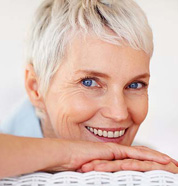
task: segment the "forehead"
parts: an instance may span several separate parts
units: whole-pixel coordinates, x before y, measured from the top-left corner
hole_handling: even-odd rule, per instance
[[[128,72],[126,73],[137,71],[134,73],[149,73],[149,66],[150,58],[144,51],[140,50],[136,50],[128,46],[120,46],[116,45],[103,41],[96,37],[88,36],[84,38],[78,38],[80,37],[74,38],[67,50],[66,56],[64,61],[65,65],[68,65],[68,68],[73,71],[86,70],[91,70],[100,71],[107,74],[112,73],[121,73],[123,70]]]

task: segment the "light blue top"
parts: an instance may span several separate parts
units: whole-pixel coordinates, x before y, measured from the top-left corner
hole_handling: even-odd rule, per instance
[[[2,123],[0,125],[0,131],[1,133],[10,134],[14,135],[19,136],[31,137],[42,138],[43,136],[40,124],[40,122],[37,116],[36,116],[34,108],[28,99],[25,99],[25,100],[11,116],[6,120]]]

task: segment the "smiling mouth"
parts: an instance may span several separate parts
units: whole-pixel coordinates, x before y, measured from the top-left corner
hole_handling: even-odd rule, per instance
[[[118,138],[122,137],[125,133],[126,129],[120,130],[108,131],[95,128],[93,128],[88,126],[86,127],[87,129],[88,130],[95,135],[100,137],[111,138]]]

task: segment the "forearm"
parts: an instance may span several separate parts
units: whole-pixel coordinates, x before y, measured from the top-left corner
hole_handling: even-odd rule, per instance
[[[62,148],[63,142],[59,143],[54,140],[50,139],[27,138],[23,137],[19,137],[8,135],[6,135],[0,134],[0,178],[4,177],[17,175],[27,173],[48,169],[49,167],[53,167],[57,163],[60,167],[60,159],[62,165],[62,159],[65,157],[62,150],[58,150]]]
[[[92,161],[95,160],[99,163],[98,159],[99,160],[105,160],[113,162],[112,159],[117,160],[126,163],[125,160],[130,159],[134,162],[138,159],[138,162],[143,161],[156,162],[160,164],[165,165],[169,164],[171,160],[168,156],[150,149],[141,147],[130,147],[112,143],[99,143],[79,141],[74,141],[58,139],[51,139],[45,138],[41,139],[37,138],[32,138],[18,137],[7,135],[0,135],[0,178],[9,176],[13,176],[42,170],[45,171],[57,171],[72,170],[70,171],[80,170],[86,163],[92,162],[88,169],[85,165],[85,172],[95,170]],[[134,169],[129,167],[129,171]],[[106,171],[105,169],[102,171]]]

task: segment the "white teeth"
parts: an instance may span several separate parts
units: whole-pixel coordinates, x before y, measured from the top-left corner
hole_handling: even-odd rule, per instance
[[[94,132],[94,129],[89,127],[89,130],[92,132]]]
[[[102,137],[102,136],[108,138],[117,138],[123,136],[125,132],[125,130],[117,131],[103,131],[100,129],[97,130],[97,129],[90,127],[86,127],[90,132],[94,133],[94,134],[99,136]]]
[[[109,136],[108,135],[106,131],[103,131],[103,136],[105,137]]]
[[[116,138],[120,136],[120,132],[119,131],[115,131],[114,134],[115,139]],[[122,136],[122,135],[121,134],[121,136]]]
[[[121,137],[124,133],[123,129],[121,132],[120,130],[120,135]]]
[[[114,136],[113,132],[112,131],[108,131],[108,138],[113,138]]]
[[[98,130],[98,134],[99,136],[103,136],[103,134],[101,130]]]
[[[97,129],[94,129],[94,134],[97,135],[98,133]]]

